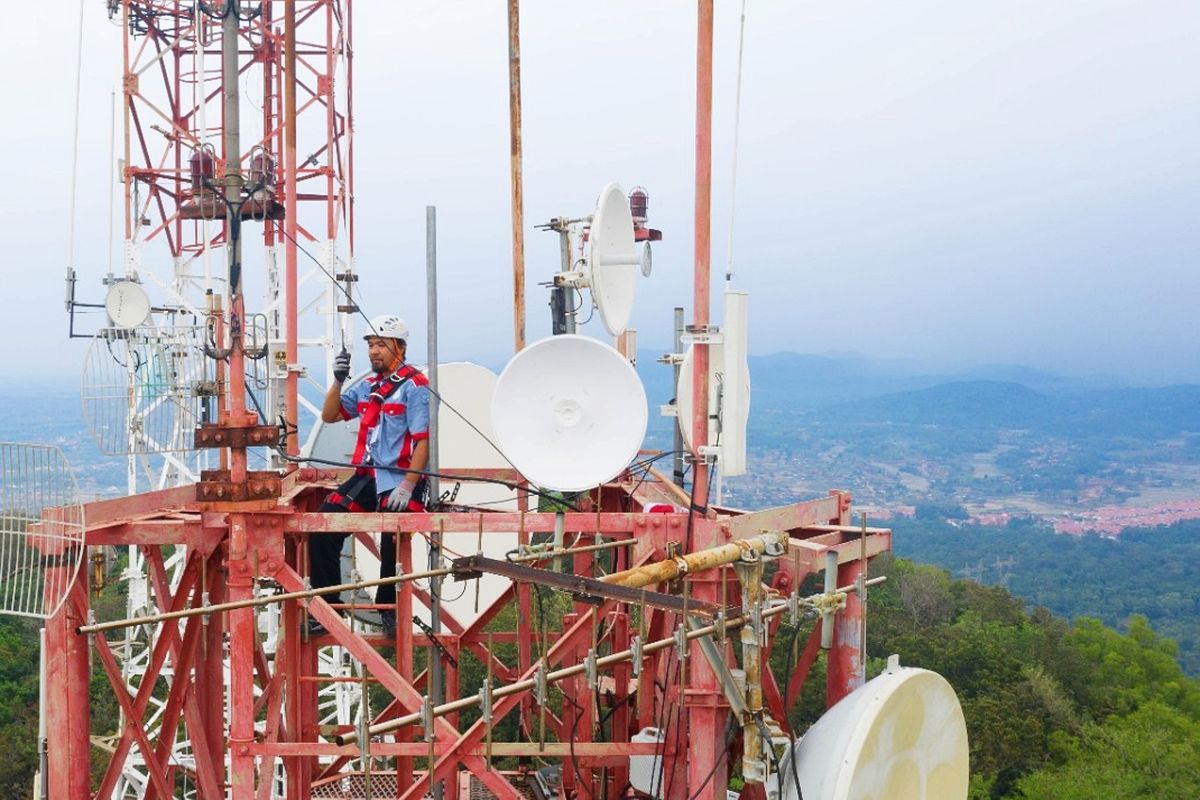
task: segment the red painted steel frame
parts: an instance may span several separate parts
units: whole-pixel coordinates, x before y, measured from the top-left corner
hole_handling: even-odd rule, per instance
[[[188,158],[203,142],[218,137],[223,124],[212,124],[220,113],[223,94],[219,81],[220,23],[202,14],[193,18],[193,0],[123,0],[120,14],[126,34],[123,50],[125,240],[151,243],[162,240],[170,257],[188,259],[225,241],[220,216],[212,223],[218,231],[205,241],[202,223],[181,217],[180,208],[191,195]],[[275,160],[275,200],[281,206],[292,200],[321,206],[320,226],[298,226],[295,236],[314,242],[318,234],[332,240],[343,231],[352,238],[353,216],[350,155],[352,127],[348,112],[340,111],[335,97],[350,97],[353,85],[338,86],[333,78],[337,56],[351,51],[349,28],[350,0],[296,0],[296,116],[307,160],[286,172],[283,155],[288,155],[283,88],[285,82],[285,37],[280,0],[263,3],[263,14],[240,25],[239,71],[244,75],[255,64],[262,70],[262,94],[253,101],[262,108],[261,126],[244,138],[244,152],[236,154],[241,170],[249,170],[251,151],[262,146]],[[285,241],[283,218],[264,223],[264,243],[269,247]],[[208,67],[202,75],[196,54],[197,35]],[[304,192],[300,185],[320,183],[320,192]],[[214,175],[221,176],[227,154],[221,154]],[[297,186],[293,196],[285,194],[288,186]],[[210,0],[209,6],[219,7],[224,0]]]
[[[129,695],[107,640],[96,634],[91,645],[127,720],[94,796],[108,798],[126,754],[134,747],[144,756],[151,776],[149,796],[169,796],[179,769],[169,760],[175,732],[192,742],[197,766],[187,777],[201,797],[270,798],[272,765],[282,762],[290,798],[310,798],[316,785],[353,773],[360,748],[327,741],[335,731],[317,728],[315,700],[317,648],[337,643],[393,698],[376,722],[420,710],[428,674],[412,675],[412,652],[429,646],[428,637],[401,625],[393,662],[381,655],[382,637],[354,632],[324,600],[312,599],[306,610],[331,632],[310,642],[300,640],[301,604],[284,603],[281,640],[272,663],[261,648],[253,609],[165,623],[141,685]],[[87,544],[123,543],[144,548],[160,609],[175,610],[201,604],[203,576],[232,600],[251,596],[254,579],[271,578],[289,592],[304,589],[303,540],[324,530],[423,530],[543,533],[553,531],[554,515],[541,513],[323,514],[311,512],[329,486],[328,480],[302,481],[295,472],[285,480],[286,502],[255,511],[203,508],[182,488],[87,506]],[[667,795],[711,796],[713,766],[737,757],[726,745],[727,702],[717,686],[699,671],[704,657],[694,646],[683,668],[672,647],[648,657],[636,682],[628,664],[604,674],[601,704],[582,678],[562,682],[563,712],[546,714],[547,741],[541,745],[532,726],[516,741],[494,742],[492,756],[536,755],[563,761],[565,777],[580,797],[618,798],[626,784],[630,755],[662,756]],[[614,568],[662,560],[673,543],[682,545],[690,530],[697,549],[742,537],[746,528],[791,531],[793,546],[777,563],[772,586],[783,593],[823,566],[827,550],[838,553],[842,585],[852,581],[861,544],[856,533],[822,530],[821,526],[850,524],[848,494],[835,492],[828,498],[744,515],[689,519],[686,513],[592,512],[567,514],[567,530],[612,540],[635,539]],[[73,631],[86,616],[87,596],[78,591],[48,629],[48,655],[64,677],[48,708],[57,728],[70,734],[51,739],[52,786],[70,780],[74,788],[61,796],[79,797],[90,776],[79,777],[88,735],[86,639]],[[638,609],[609,600],[596,606],[578,605],[549,636],[549,668],[580,664],[595,641],[600,653],[624,650],[635,632],[646,641],[669,636],[678,622],[673,614],[651,611],[637,630]],[[503,612],[518,605],[517,592],[509,590],[467,626],[443,611],[442,642],[451,654],[490,661],[497,686],[533,676],[533,667],[503,662],[486,645],[536,639],[534,619],[512,616],[517,626],[493,631]],[[511,775],[489,768],[483,723],[460,729],[457,716],[438,719],[434,732],[435,774],[457,793],[466,770],[498,797],[517,798]],[[370,746],[376,757],[395,758],[402,764],[396,795],[414,800],[430,789],[423,762],[431,750],[420,731],[410,728]],[[687,594],[698,601],[736,603],[741,589],[731,568],[687,576]],[[849,689],[845,667],[862,664],[855,636],[838,636],[829,657],[831,699]],[[785,690],[764,665],[767,708],[781,719],[801,688],[794,677]],[[147,733],[148,696],[167,673],[173,675],[157,739]],[[168,586],[161,549],[184,544],[191,553],[178,588]],[[492,706],[496,721],[531,700],[529,691],[497,700]],[[631,734],[649,725],[667,729],[663,745],[630,743]],[[639,508],[639,499],[610,486],[601,505]],[[887,532],[870,533],[868,557],[891,548]],[[595,574],[593,553],[575,557],[575,571]],[[430,597],[418,586],[409,583],[413,603],[428,607]],[[461,670],[445,661],[448,686],[458,687]],[[227,677],[219,665],[222,642],[227,642],[230,670]],[[600,715],[609,716],[604,741],[594,741]],[[858,631],[852,611],[836,624]],[[806,652],[799,672],[805,672],[816,651]],[[722,647],[728,664],[734,666],[732,644]],[[228,693],[230,717],[220,700]],[[477,689],[466,685],[451,698]],[[706,765],[697,777],[694,762]]]

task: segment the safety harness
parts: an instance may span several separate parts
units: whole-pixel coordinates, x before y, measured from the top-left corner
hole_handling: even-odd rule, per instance
[[[378,507],[374,491],[374,469],[362,463],[367,451],[367,440],[370,430],[377,424],[385,401],[418,372],[415,367],[404,365],[378,384],[369,396],[367,406],[361,414],[353,462],[360,465],[355,476],[329,495],[328,502],[338,505],[352,512],[374,511]]]
[[[384,401],[397,391],[419,371],[410,365],[404,365],[378,384],[369,396],[367,408],[362,412],[353,459],[353,463],[360,465],[367,450],[367,441],[370,431],[377,423],[383,407]],[[362,466],[359,473],[366,471]]]

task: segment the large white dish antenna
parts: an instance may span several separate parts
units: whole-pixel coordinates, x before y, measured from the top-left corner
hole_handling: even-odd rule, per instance
[[[466,361],[438,365],[438,393],[444,401],[438,404],[437,437],[439,472],[451,474],[464,469],[501,468],[511,466],[490,442],[495,440],[489,408],[498,376],[484,367]],[[486,610],[507,588],[510,582],[498,576],[486,574],[469,583],[443,582],[442,608],[466,627],[478,617],[475,609]],[[315,424],[304,449],[305,456],[328,461],[349,462],[355,448],[359,420]],[[442,477],[441,490],[455,490],[455,504],[505,511],[517,511],[516,491],[500,484],[464,482],[456,486],[452,478]],[[482,537],[482,552],[487,557],[501,559],[518,545],[518,534],[485,531]],[[446,558],[478,552],[478,533],[445,533],[443,539]],[[364,579],[378,578],[378,560],[360,546],[356,554],[357,566]],[[413,564],[423,570],[428,562],[428,547],[425,537],[413,537]],[[429,614],[425,607],[419,605],[413,610],[428,622]],[[346,385],[352,385],[369,375],[365,372]]]
[[[952,686],[937,673],[915,668],[900,668],[893,658],[886,671],[841,700],[815,723],[781,763],[783,800],[798,800],[790,763],[793,758],[805,800],[850,800],[869,797],[896,800],[962,800],[968,796],[968,740],[964,716]]]
[[[647,406],[644,388],[633,367],[616,350],[601,342],[578,335],[562,335],[540,340],[518,353],[501,373],[492,402],[492,418],[498,444],[519,471],[536,486],[563,491],[584,491],[614,478],[634,459],[643,442],[647,423]]]
[[[0,443],[0,467],[5,479],[0,485],[0,614],[48,619],[61,608],[79,574],[84,554],[84,517],[75,474],[58,447],[33,444]]]
[[[437,428],[439,471],[451,474],[470,468],[503,468],[511,466],[491,443],[495,440],[490,407],[497,379],[496,374],[478,364],[459,362],[438,365],[439,392],[444,402],[439,404]],[[512,584],[507,578],[485,573],[477,580],[466,582],[442,580],[442,607],[466,628]],[[518,547],[518,533],[489,531],[486,522],[481,536],[476,532],[443,533],[444,556],[448,559],[481,551],[488,558],[504,559],[506,553]],[[443,492],[457,490],[454,503],[502,511],[518,511],[516,491],[508,486],[486,483],[457,482],[450,478],[441,478],[440,483]],[[414,568],[423,570],[428,562],[428,541],[423,537],[414,537]],[[414,613],[429,621],[428,609],[415,603]]]
[[[633,220],[625,193],[617,183],[610,183],[601,191],[590,229],[589,281],[593,298],[605,327],[612,336],[619,336],[627,328],[633,306],[637,272],[642,268],[642,256],[636,252]]]
[[[132,281],[119,281],[110,285],[105,297],[105,307],[109,318],[114,326],[125,329],[131,329],[143,325],[150,316],[151,306],[148,296],[141,285]]]

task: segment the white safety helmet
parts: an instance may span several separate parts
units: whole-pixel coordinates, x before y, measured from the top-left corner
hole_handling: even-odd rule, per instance
[[[367,339],[374,337],[399,339],[406,342],[409,335],[409,330],[403,319],[394,315],[387,314],[378,316],[370,320],[370,329],[362,338]]]

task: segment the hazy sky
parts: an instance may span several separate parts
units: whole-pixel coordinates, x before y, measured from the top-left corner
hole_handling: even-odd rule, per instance
[[[717,1],[715,65],[713,271],[716,290],[723,284],[733,200],[735,286],[751,292],[751,353],[855,351],[873,356],[953,363],[1019,363],[1072,374],[1105,373],[1146,381],[1200,380],[1200,45],[1200,4],[1189,1],[1045,0],[800,3],[748,0],[736,197],[730,195],[739,2]],[[511,350],[511,282],[505,5],[504,1],[355,2],[357,262],[370,315],[396,309],[417,328],[424,325],[424,206],[440,209],[442,356],[499,361]],[[634,324],[646,349],[667,346],[674,305],[692,308],[695,3],[689,2],[559,2],[524,0],[522,22],[529,339],[549,334],[547,296],[537,285],[557,269],[557,239],[530,226],[560,214],[585,215],[606,181],[649,187],[652,225],[664,231],[651,280],[640,282]],[[67,346],[62,277],[65,269],[77,3],[15,3],[5,18],[11,39],[0,54],[9,96],[0,142],[7,191],[0,195],[8,257],[0,375],[78,375],[84,346]],[[121,38],[98,0],[87,0],[85,17],[81,155],[75,249],[82,299],[98,300],[108,257],[109,94],[119,79]],[[147,250],[147,267],[167,271],[164,255]]]

